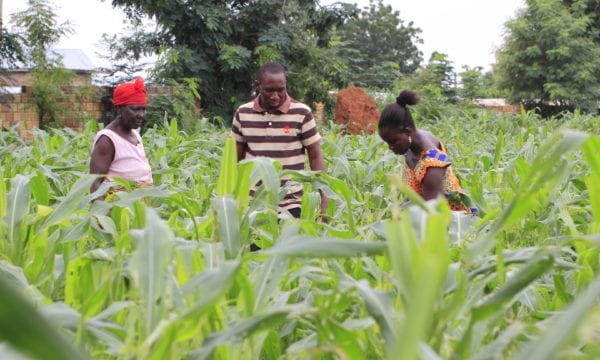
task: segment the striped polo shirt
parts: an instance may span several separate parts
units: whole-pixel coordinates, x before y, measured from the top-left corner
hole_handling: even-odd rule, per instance
[[[257,97],[252,101],[242,105],[237,109],[232,122],[232,129],[230,134],[237,142],[246,143],[246,159],[262,156],[268,157],[281,163],[283,168],[287,170],[305,170],[305,152],[307,147],[320,141],[321,137],[318,132],[314,118],[310,108],[306,105],[292,98],[288,95],[284,103],[277,109],[270,112],[265,111],[260,105]],[[299,207],[301,203],[302,187],[299,183],[289,187],[286,195],[280,206],[287,209]],[[288,179],[284,178],[282,184]]]

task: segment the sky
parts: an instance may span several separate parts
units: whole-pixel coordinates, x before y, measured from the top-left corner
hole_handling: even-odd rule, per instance
[[[429,58],[430,54],[435,51],[447,54],[456,71],[461,71],[463,66],[475,67],[480,66],[488,71],[495,62],[494,50],[502,44],[505,22],[515,17],[518,9],[524,7],[524,0],[403,0],[383,0],[400,12],[400,16],[405,25],[412,21],[413,26],[422,30],[420,37],[424,43],[417,46],[423,52],[425,63]],[[100,44],[102,33],[115,34],[122,33],[124,26],[124,16],[119,9],[113,9],[110,0],[49,0],[55,7],[56,12],[60,17],[60,21],[69,21],[76,32],[63,40],[55,47],[64,48],[78,48],[83,50],[99,67],[104,62],[95,54],[102,51]],[[26,0],[3,0],[3,25],[9,26],[9,14],[26,9]],[[361,7],[368,5],[369,0],[347,0],[346,2],[358,3]],[[321,4],[329,4],[337,0],[321,0]]]

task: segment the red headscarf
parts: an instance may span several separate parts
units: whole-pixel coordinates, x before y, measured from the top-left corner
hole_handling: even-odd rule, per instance
[[[129,82],[123,83],[117,86],[114,91],[113,96],[113,103],[115,106],[126,105],[147,105],[146,91],[143,80],[140,76],[133,82]]]

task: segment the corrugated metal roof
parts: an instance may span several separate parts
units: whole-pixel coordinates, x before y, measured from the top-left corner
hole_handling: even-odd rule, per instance
[[[48,59],[56,59],[61,56],[63,67],[69,70],[85,72],[93,72],[97,70],[97,68],[89,57],[80,49],[52,49],[47,52]],[[32,67],[19,63],[14,66],[9,66],[3,62],[2,67],[10,71],[28,70]]]
[[[48,52],[48,57],[55,59],[61,55],[63,67],[70,70],[77,71],[94,71],[96,67],[88,56],[80,49],[53,49]]]

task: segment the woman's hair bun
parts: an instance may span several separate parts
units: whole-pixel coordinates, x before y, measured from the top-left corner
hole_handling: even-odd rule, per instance
[[[418,103],[420,99],[416,92],[412,90],[403,90],[396,99],[396,103],[401,106],[406,107],[408,105],[414,105]]]

